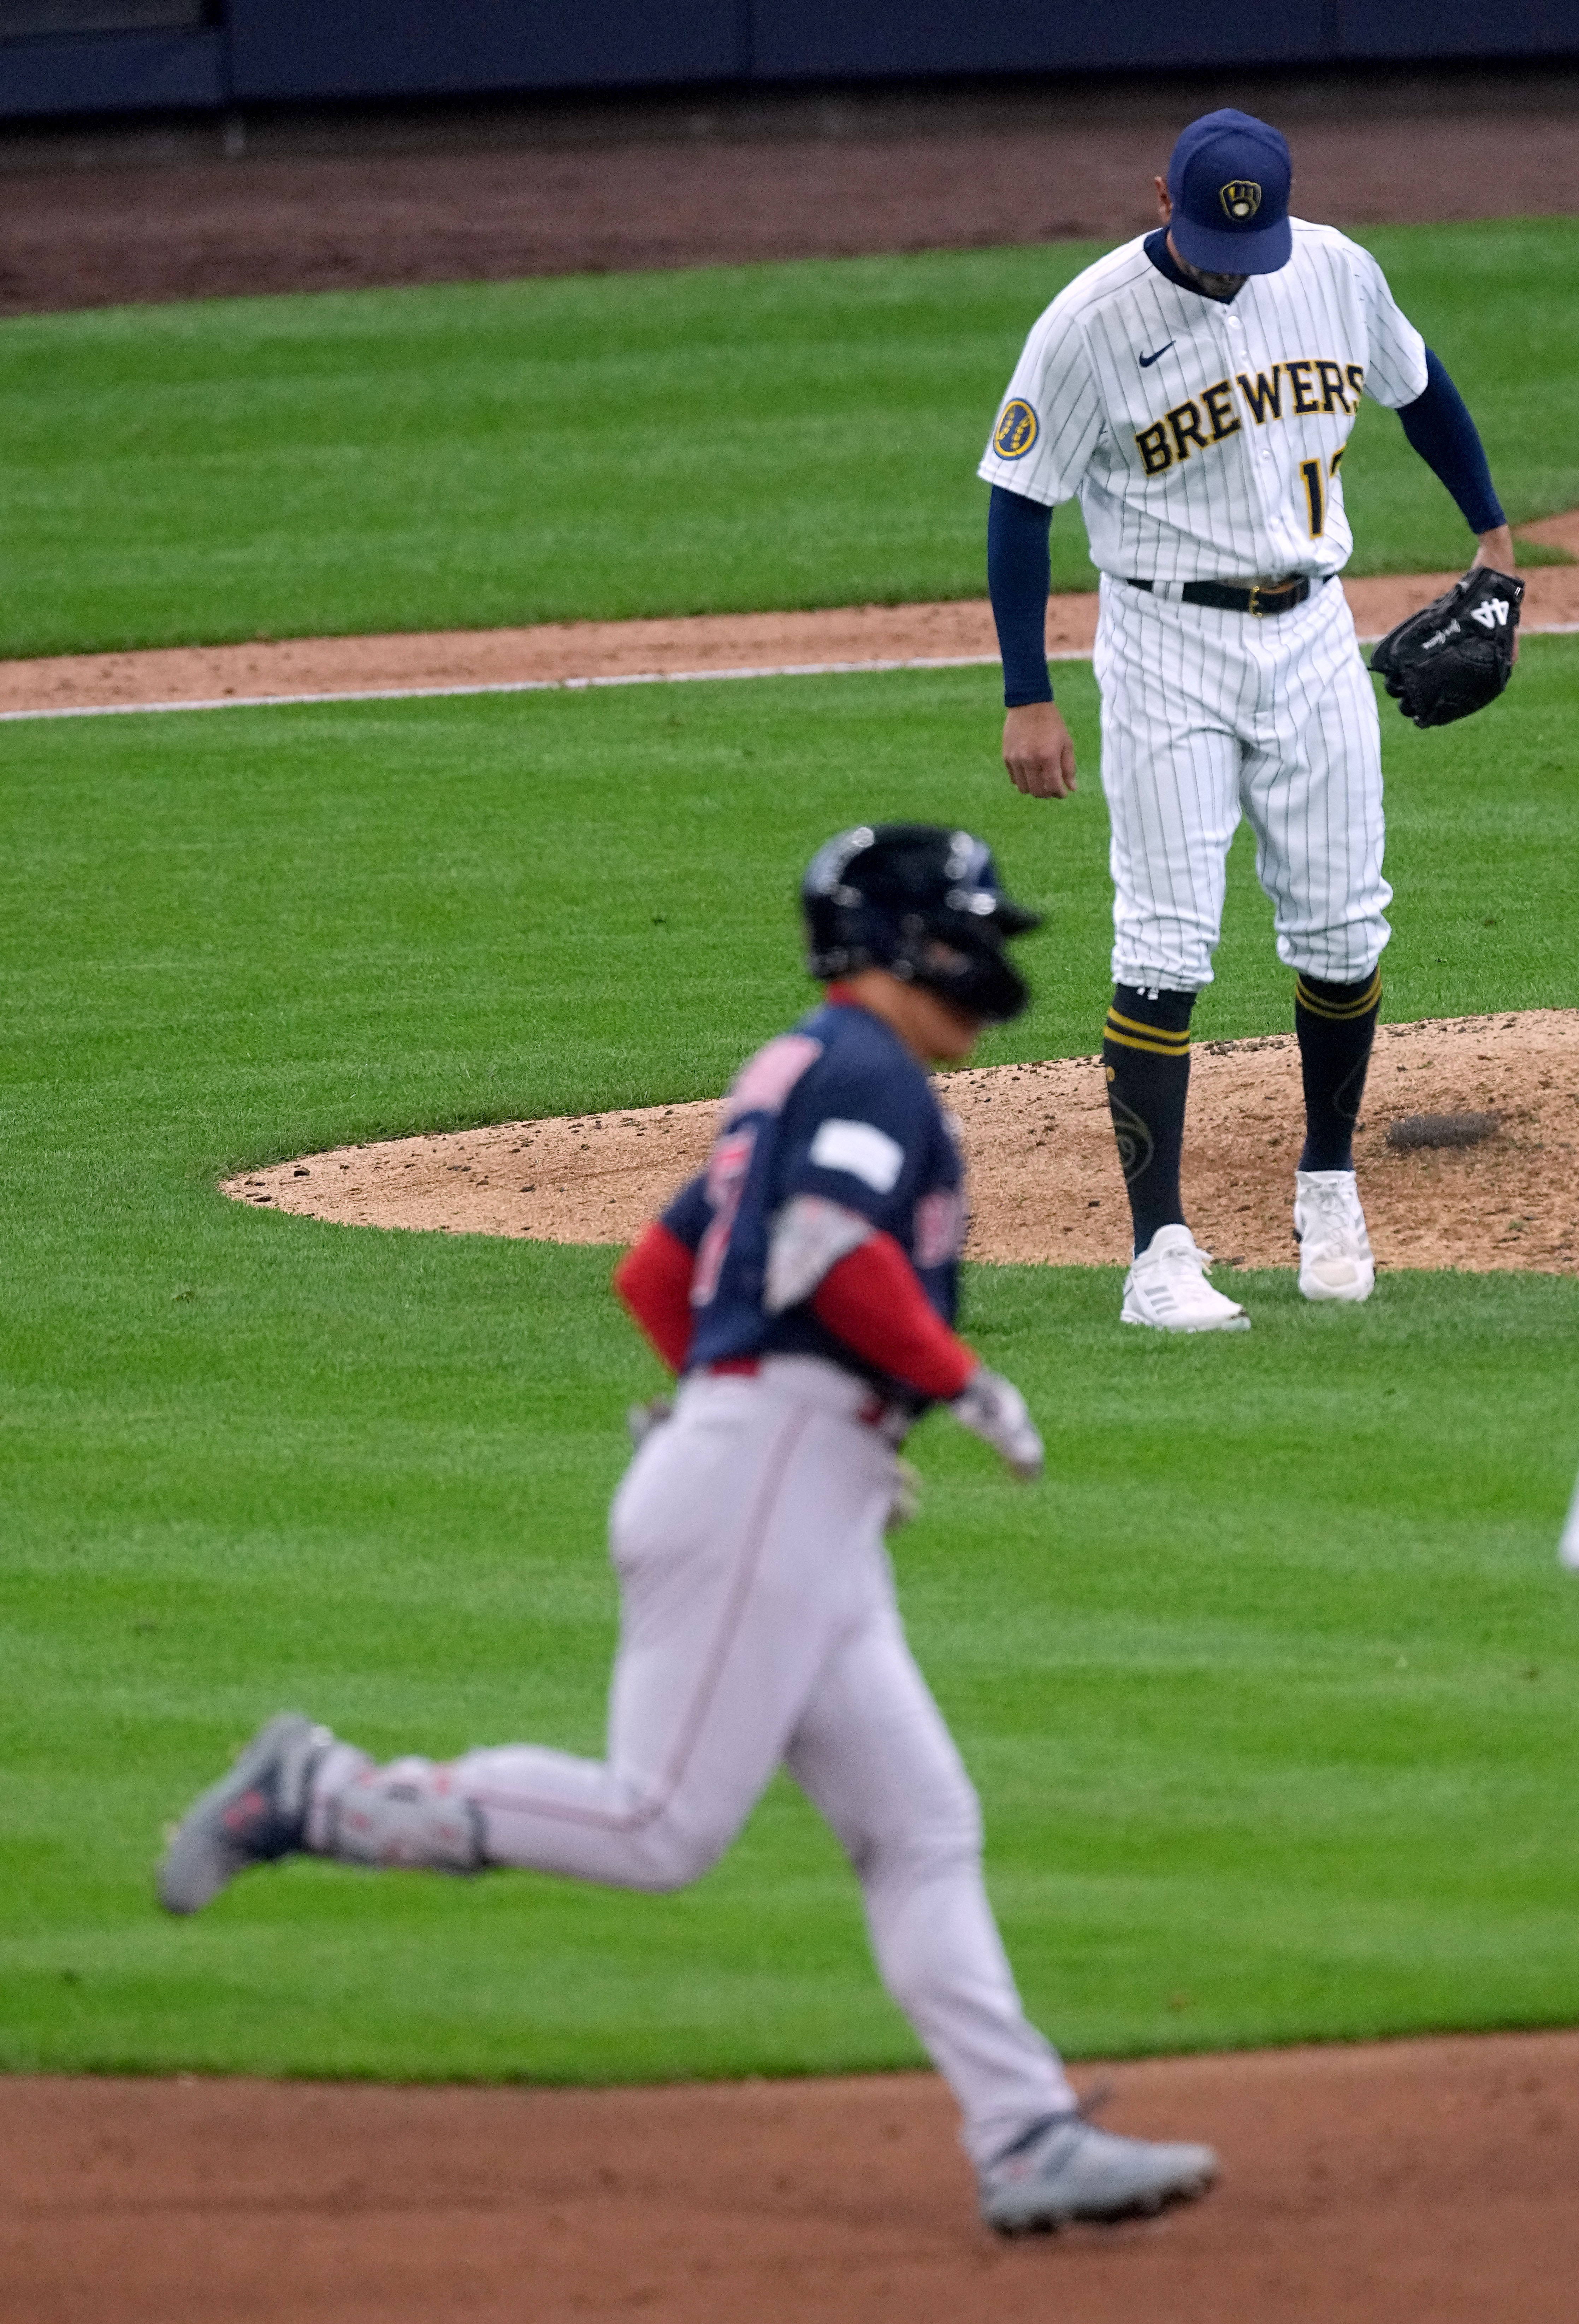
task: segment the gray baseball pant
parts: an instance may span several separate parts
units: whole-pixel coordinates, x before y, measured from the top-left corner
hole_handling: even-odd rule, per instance
[[[861,1419],[871,1392],[839,1368],[813,1359],[767,1359],[757,1377],[696,1375],[681,1387],[673,1420],[652,1432],[627,1471],[612,1508],[611,1541],[623,1608],[603,1762],[526,1745],[475,1750],[428,1776],[481,1827],[485,1860],[659,1893],[692,1883],[722,1857],[780,1765],[826,1818],[860,1878],[871,1941],[884,1982],[957,2098],[972,2161],[990,2161],[1032,2122],[1076,2104],[1057,2054],[1025,2017],[982,1880],[980,1806],[958,1754],[904,1637],[882,1532],[895,1488],[894,1453],[882,1434]],[[365,1862],[365,1850],[336,1844],[344,1803],[424,1761],[381,1771],[348,1746],[337,1746],[318,1771],[309,1844]]]

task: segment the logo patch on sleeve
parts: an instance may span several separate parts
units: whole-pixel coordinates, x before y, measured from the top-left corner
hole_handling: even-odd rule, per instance
[[[1007,404],[1000,418],[993,438],[993,448],[1001,457],[1011,460],[1021,458],[1031,449],[1039,433],[1039,423],[1034,410],[1023,399],[1014,398]]]
[[[1220,201],[1226,215],[1236,223],[1247,222],[1258,211],[1261,198],[1261,188],[1258,182],[1234,179],[1220,189]]]
[[[809,1148],[809,1160],[814,1167],[853,1176],[883,1196],[891,1192],[903,1168],[905,1157],[902,1147],[885,1132],[872,1123],[828,1117],[819,1125]]]
[[[797,1082],[822,1054],[823,1044],[811,1037],[789,1033],[773,1039],[753,1056],[741,1070],[726,1096],[724,1108],[725,1125],[730,1126],[748,1113],[759,1111],[774,1116],[781,1111]]]
[[[938,1189],[921,1196],[915,1206],[912,1234],[914,1264],[920,1268],[931,1268],[959,1258],[967,1221],[963,1193],[957,1189]]]

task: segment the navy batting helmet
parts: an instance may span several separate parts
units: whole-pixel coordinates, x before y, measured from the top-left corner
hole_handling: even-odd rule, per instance
[[[1030,990],[1007,957],[1006,942],[1040,926],[1040,916],[1014,904],[1003,894],[991,852],[983,842],[967,832],[923,824],[884,824],[851,828],[824,844],[809,866],[800,892],[808,940],[808,969],[822,982],[879,966],[905,982],[920,984],[967,1015],[987,1021],[1007,1021],[1025,1010]]]

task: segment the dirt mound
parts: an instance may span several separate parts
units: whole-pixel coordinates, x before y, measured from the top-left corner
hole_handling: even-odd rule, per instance
[[[1373,1241],[1380,1266],[1579,1272],[1579,1010],[1551,1010],[1381,1027],[1355,1151]],[[229,1179],[224,1191],[245,1202],[345,1223],[623,1244],[705,1159],[717,1112],[712,1102],[493,1127],[334,1150]],[[1096,1058],[1010,1065],[949,1074],[945,1093],[960,1122],[972,1176],[971,1257],[999,1261],[1119,1265],[1129,1258],[1129,1222]],[[1194,1054],[1185,1194],[1198,1240],[1231,1266],[1283,1266],[1291,1260],[1290,1199],[1300,1112],[1297,1047],[1291,1036],[1199,1046]],[[1473,1145],[1444,1148],[1389,1143],[1390,1126],[1410,1116],[1483,1112],[1498,1115],[1497,1128]]]

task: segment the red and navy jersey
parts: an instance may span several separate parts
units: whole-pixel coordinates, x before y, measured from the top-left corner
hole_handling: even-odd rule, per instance
[[[915,1392],[857,1355],[818,1320],[808,1301],[774,1315],[763,1307],[763,1290],[772,1223],[786,1202],[798,1195],[817,1195],[860,1214],[898,1243],[911,1263],[931,1307],[946,1324],[955,1322],[965,1217],[961,1155],[928,1077],[886,1024],[860,1006],[831,1001],[817,1008],[747,1062],[724,1102],[722,1125],[705,1172],[686,1187],[662,1215],[662,1226],[696,1254],[690,1295],[695,1323],[687,1368],[767,1354],[815,1355],[839,1363],[894,1395],[914,1398]]]

